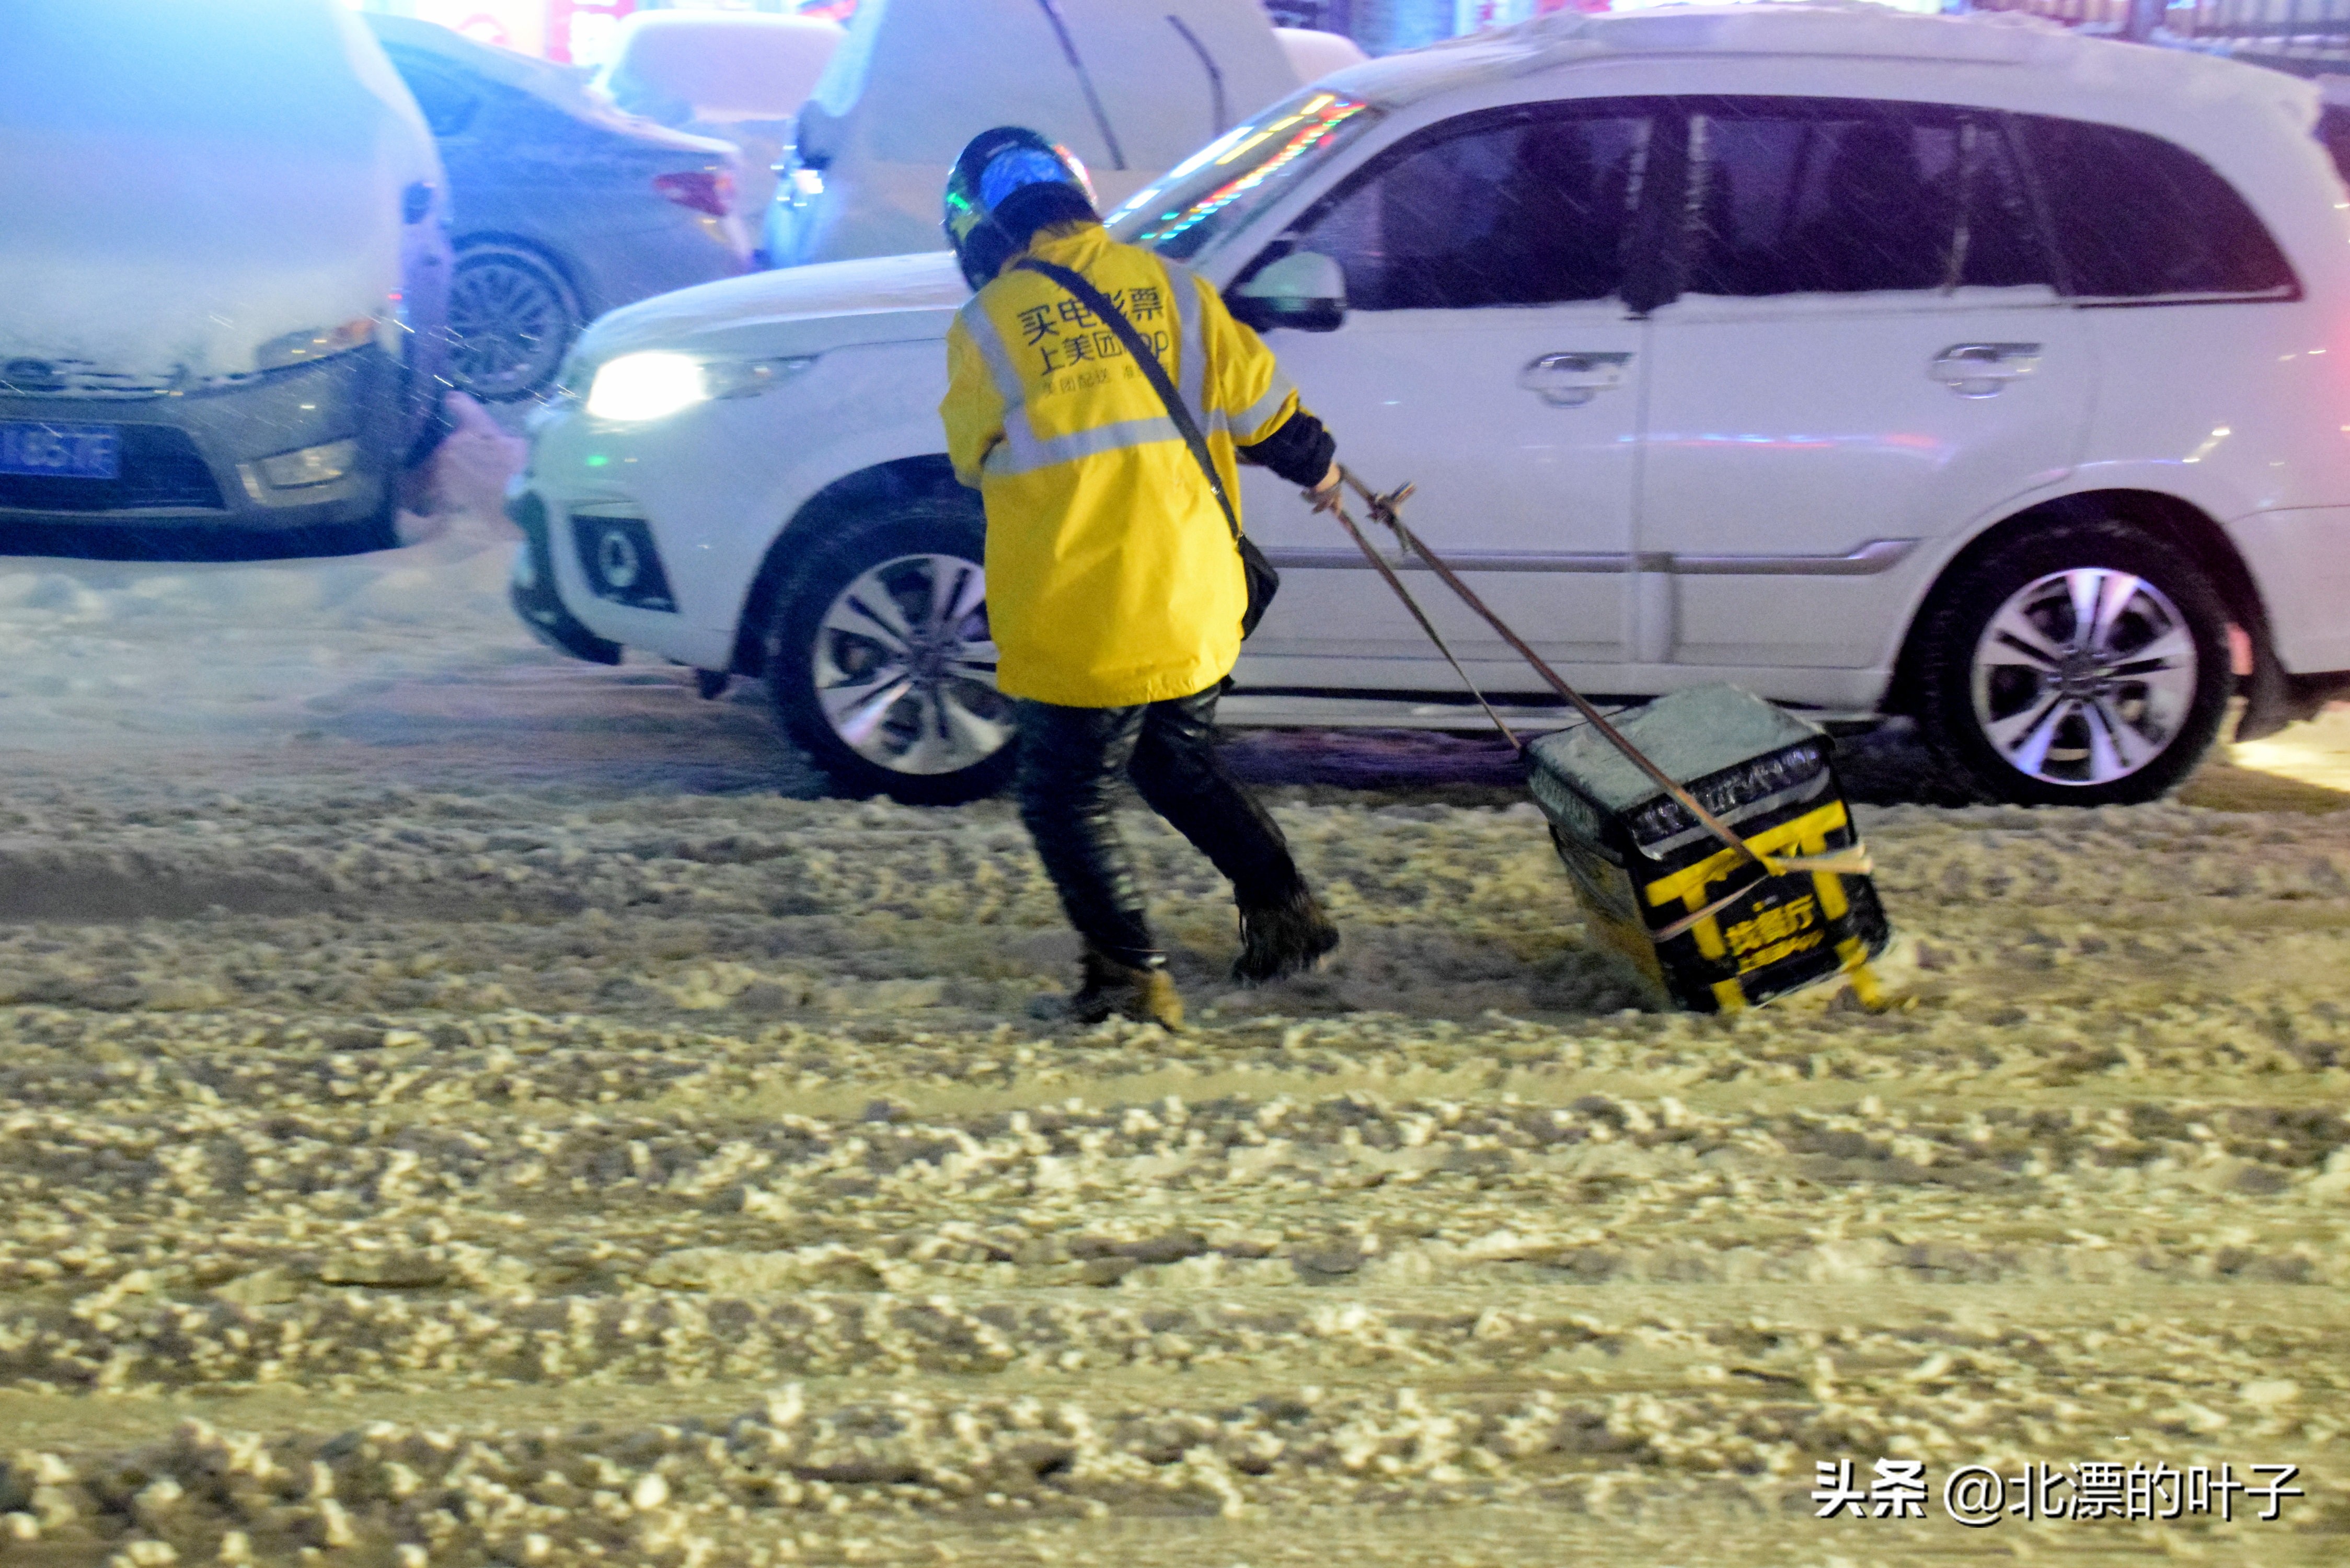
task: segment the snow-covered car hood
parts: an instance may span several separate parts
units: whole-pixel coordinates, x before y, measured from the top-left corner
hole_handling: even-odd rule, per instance
[[[596,76],[596,91],[628,111],[674,124],[789,119],[811,93],[846,36],[841,25],[821,17],[702,11],[639,11],[623,21],[612,56]]]
[[[412,99],[355,16],[326,0],[223,0],[200,7],[131,5],[120,0],[7,0],[7,45],[0,49],[0,358],[78,363],[143,382],[181,384],[254,373],[257,348],[278,337],[395,314],[400,298],[403,189],[442,182],[440,160]]]
[[[855,344],[942,338],[954,312],[971,295],[949,251],[865,259],[760,273],[680,290],[609,312],[588,329],[576,350],[581,363],[601,362],[625,351],[662,348],[772,354],[814,353]]]
[[[634,138],[648,146],[703,154],[733,152],[732,142],[678,130],[622,109],[590,87],[584,71],[478,42],[436,23],[369,12],[361,20],[388,47],[425,53],[452,69],[516,89],[577,120]]]

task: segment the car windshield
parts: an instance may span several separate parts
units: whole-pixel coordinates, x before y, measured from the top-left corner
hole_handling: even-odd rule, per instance
[[[1181,259],[1195,255],[1212,239],[1237,227],[1263,202],[1305,171],[1319,165],[1378,120],[1380,113],[1364,101],[1336,93],[1308,89],[1222,137],[1139,192],[1108,216],[1107,224],[1115,237]]]

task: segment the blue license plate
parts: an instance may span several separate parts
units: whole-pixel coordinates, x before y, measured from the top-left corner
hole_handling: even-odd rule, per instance
[[[109,480],[120,478],[120,447],[119,427],[0,421],[0,474]]]

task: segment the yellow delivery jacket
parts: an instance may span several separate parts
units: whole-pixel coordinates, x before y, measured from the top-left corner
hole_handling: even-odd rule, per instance
[[[961,310],[948,335],[950,387],[941,410],[956,477],[983,493],[987,524],[984,564],[991,628],[999,651],[998,685],[1007,694],[1075,708],[1125,706],[1192,695],[1220,681],[1237,661],[1246,587],[1230,530],[1211,490],[1157,393],[1112,331],[1050,278],[1008,266]],[[1297,409],[1297,395],[1254,332],[1232,319],[1216,293],[1186,268],[1112,239],[1098,223],[1035,236],[1027,254],[1082,273],[1153,347],[1203,433],[1229,494],[1238,505],[1235,443],[1253,444],[1273,434]]]

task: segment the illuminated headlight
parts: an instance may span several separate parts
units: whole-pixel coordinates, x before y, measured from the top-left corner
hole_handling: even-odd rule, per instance
[[[597,369],[588,397],[587,412],[593,418],[616,421],[642,421],[663,419],[704,400],[755,396],[814,363],[813,357],[753,360],[706,360],[676,352],[647,351],[623,355]]]

